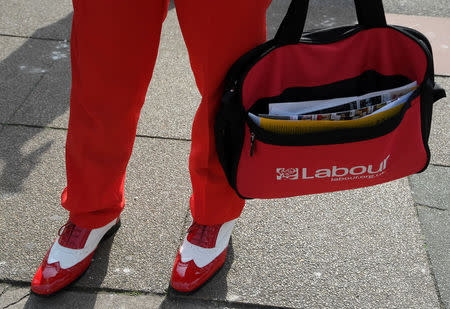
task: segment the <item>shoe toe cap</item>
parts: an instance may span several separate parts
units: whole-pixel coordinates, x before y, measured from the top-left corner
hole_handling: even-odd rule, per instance
[[[62,272],[59,266],[59,263],[50,264],[42,263],[39,267],[34,276],[31,283],[31,287],[32,291],[38,294],[50,294],[57,290],[60,285],[61,279],[65,277],[62,276],[63,270]]]
[[[31,285],[31,289],[34,293],[44,295],[48,295],[53,293],[63,288],[79,277],[88,267],[92,259],[93,253],[79,263],[70,268],[66,269],[61,268],[59,262],[57,262],[50,264],[47,263],[48,255],[46,256],[37,270],[32,280]]]
[[[204,283],[213,275],[215,274],[220,267],[224,264],[226,256],[227,251],[226,249],[210,263],[202,268],[197,267],[197,266],[193,260],[186,262],[182,262],[180,254],[178,253],[175,261],[172,273],[171,284],[172,288],[180,292],[191,292],[197,289]]]

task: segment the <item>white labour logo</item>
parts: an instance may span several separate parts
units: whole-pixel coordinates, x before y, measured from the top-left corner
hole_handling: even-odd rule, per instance
[[[349,175],[353,176],[370,175],[375,175],[381,173],[387,169],[387,162],[390,156],[389,154],[378,166],[369,165],[365,166],[365,165],[354,166],[349,168],[345,167],[332,166],[331,168],[325,169],[318,169],[311,173],[307,168],[302,168],[301,175],[298,168],[277,168],[276,171],[277,175],[276,176],[277,180],[281,180],[285,179],[292,180],[304,179],[325,178],[329,178],[344,177]]]
[[[277,180],[288,179],[292,180],[296,180],[299,179],[299,169],[297,168],[286,168],[288,169],[282,168],[278,168],[276,169],[277,173]]]

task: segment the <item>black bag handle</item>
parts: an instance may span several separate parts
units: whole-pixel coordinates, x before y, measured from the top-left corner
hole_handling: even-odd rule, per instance
[[[292,0],[286,15],[283,20],[275,36],[274,40],[275,40],[281,43],[290,44],[298,43],[303,33],[309,4],[309,0]],[[387,26],[382,0],[354,0],[357,13],[358,23],[363,26],[369,28]]]

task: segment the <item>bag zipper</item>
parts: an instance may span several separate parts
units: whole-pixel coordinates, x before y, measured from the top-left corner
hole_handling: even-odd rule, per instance
[[[251,144],[250,151],[250,157],[252,157],[254,153],[255,143],[255,133],[251,131],[250,132],[250,140]]]

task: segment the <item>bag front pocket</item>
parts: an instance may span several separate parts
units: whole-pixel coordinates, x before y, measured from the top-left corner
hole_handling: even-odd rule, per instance
[[[251,120],[247,121],[242,150],[236,170],[236,190],[241,196],[249,198],[277,198],[350,189],[374,185],[403,177],[418,172],[426,165],[428,158],[422,139],[421,130],[420,96],[415,95],[407,102],[400,113],[387,121],[375,127],[300,135],[282,135],[266,131],[256,126]]]

